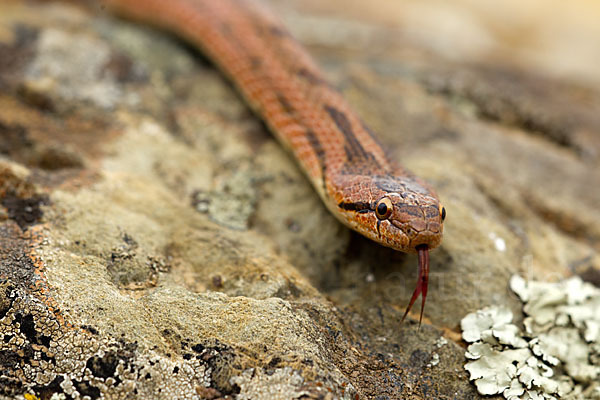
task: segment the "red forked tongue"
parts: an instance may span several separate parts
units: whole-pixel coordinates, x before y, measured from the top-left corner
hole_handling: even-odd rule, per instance
[[[427,245],[420,245],[415,248],[417,249],[419,262],[418,267],[418,278],[416,286],[411,299],[402,319],[403,322],[419,295],[422,294],[422,303],[419,322],[419,327],[421,324],[428,288],[429,266],[429,254]]]

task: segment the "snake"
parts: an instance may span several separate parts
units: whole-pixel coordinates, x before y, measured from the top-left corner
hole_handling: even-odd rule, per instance
[[[278,18],[264,4],[254,0],[104,0],[110,10],[122,16],[168,30],[198,48],[236,87],[247,104],[295,159],[330,212],[345,225],[382,245],[404,252],[418,255],[417,283],[403,316],[404,320],[418,297],[422,297],[419,325],[422,321],[429,280],[429,251],[441,243],[446,211],[431,186],[393,160],[372,131],[346,101],[340,91],[328,82],[308,51],[293,37]]]

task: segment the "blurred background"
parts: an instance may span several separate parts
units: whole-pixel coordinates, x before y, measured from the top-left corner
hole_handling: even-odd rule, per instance
[[[367,2],[359,0],[336,0],[323,2],[318,0],[271,0],[269,4],[290,21],[305,18],[304,24],[296,22],[288,24],[291,30],[305,43],[322,36],[310,33],[329,25],[331,40],[342,39],[344,27],[354,25],[350,30],[360,30],[353,38],[359,41],[385,27],[417,45],[429,50],[450,60],[472,63],[496,61],[507,66],[538,71],[546,76],[576,83],[600,87],[600,2],[595,0],[562,1],[558,0],[506,0],[501,2],[493,0],[458,0],[450,2],[441,0],[374,0]],[[344,37],[341,41],[352,47],[353,42]],[[356,24],[349,24],[348,19],[356,18]],[[338,24],[333,23],[337,18],[341,18]],[[319,14],[324,20],[319,22]],[[313,15],[306,18],[300,15]]]

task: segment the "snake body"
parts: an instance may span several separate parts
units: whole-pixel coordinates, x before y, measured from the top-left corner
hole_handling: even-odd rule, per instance
[[[419,257],[418,283],[404,315],[408,313],[418,296],[422,294],[421,320],[427,292],[429,268],[429,250],[440,245],[445,212],[433,190],[426,183],[391,160],[370,130],[344,99],[340,93],[328,83],[313,60],[270,11],[260,4],[248,0],[107,0],[108,6],[122,15],[156,25],[174,32],[200,48],[236,86],[255,113],[262,118],[284,147],[290,150],[329,210],[344,224],[381,244],[404,252],[417,253]]]

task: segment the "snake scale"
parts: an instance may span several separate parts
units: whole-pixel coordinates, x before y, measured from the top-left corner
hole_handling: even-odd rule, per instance
[[[403,318],[408,314],[418,296],[422,294],[421,321],[427,293],[429,270],[429,250],[439,245],[442,239],[443,223],[446,213],[435,193],[429,185],[390,159],[372,132],[351,108],[339,92],[328,83],[311,57],[270,11],[256,1],[242,0],[106,0],[107,5],[121,15],[170,30],[198,47],[233,82],[251,108],[266,124],[278,139],[293,155],[330,211],[344,224],[380,244],[405,252],[418,254],[418,277],[417,284]]]

